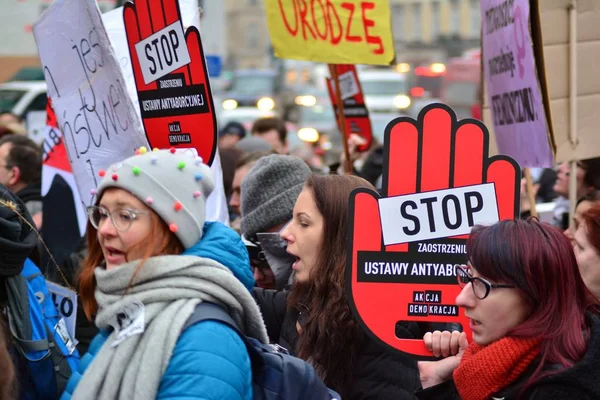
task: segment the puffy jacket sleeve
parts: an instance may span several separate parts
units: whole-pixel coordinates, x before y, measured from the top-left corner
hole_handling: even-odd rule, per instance
[[[84,354],[81,358],[76,371],[72,371],[71,376],[68,381],[65,390],[60,399],[63,400],[70,400],[75,391],[76,388],[85,372],[106,341],[110,333],[109,331],[100,331],[91,342],[87,353]]]
[[[248,400],[252,400],[252,375],[250,359],[245,345],[237,333],[227,326],[219,322],[213,321],[203,321],[188,328],[179,338],[177,342],[167,369],[160,383],[157,399]]]
[[[266,289],[255,287],[253,290],[252,294],[261,311],[266,326],[269,339],[271,343],[276,343],[279,341],[284,320],[286,315],[287,305],[287,298],[290,292],[287,289],[282,291]]]

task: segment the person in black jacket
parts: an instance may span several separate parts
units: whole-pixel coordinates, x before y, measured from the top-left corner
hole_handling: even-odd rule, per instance
[[[348,304],[345,279],[349,198],[351,191],[357,188],[375,189],[370,183],[356,176],[312,175],[307,181],[295,204],[292,220],[281,233],[281,237],[287,241],[287,251],[297,259],[293,265],[296,279],[286,300],[288,313],[283,315],[282,298],[271,297],[276,322],[282,322],[282,331],[295,329],[298,335],[295,348],[297,356],[311,363],[326,384],[340,394],[343,399],[412,399],[414,390],[421,388],[415,362],[410,356],[401,356],[390,352],[367,336],[354,318]],[[268,325],[269,318],[262,310]]]
[[[419,399],[456,399],[473,400],[498,399],[574,399],[583,400],[600,398],[600,385],[597,378],[600,371],[600,320],[597,314],[597,302],[584,284],[570,242],[560,230],[532,219],[526,220],[503,221],[491,226],[474,228],[467,243],[468,268],[457,268],[458,283],[463,288],[456,301],[470,320],[473,342],[467,346],[465,334],[435,333],[425,335],[425,343],[435,355],[457,354],[436,362],[419,362],[422,385],[426,389],[417,394]]]

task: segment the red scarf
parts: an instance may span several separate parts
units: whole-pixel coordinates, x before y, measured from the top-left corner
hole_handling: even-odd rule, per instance
[[[475,343],[471,343],[465,352],[459,365],[453,373],[454,384],[463,400],[486,400],[493,394],[508,386],[518,378],[530,365],[540,352],[540,339],[520,339],[505,337],[486,346],[480,346]]]

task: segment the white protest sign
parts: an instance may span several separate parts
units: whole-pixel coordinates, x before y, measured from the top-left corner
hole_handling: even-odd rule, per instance
[[[65,322],[66,328],[71,338],[76,338],[75,333],[77,310],[78,305],[77,300],[77,295],[74,291],[54,283],[50,281],[46,281],[47,288],[51,295],[54,304],[57,310],[64,320]]]
[[[62,132],[79,192],[85,205],[90,205],[94,200],[93,191],[98,183],[98,172],[113,163],[133,155],[135,149],[148,144],[130,98],[127,94],[124,79],[103,26],[100,14],[94,0],[59,0],[52,4],[34,25],[33,30],[39,53],[59,127]]]
[[[353,97],[361,92],[357,81],[353,72],[354,71],[348,71],[339,75],[340,89],[342,100]]]
[[[140,41],[135,46],[145,83],[148,84],[176,70],[181,67],[190,63],[190,56],[187,48],[185,44],[185,38],[181,23],[178,21],[170,25]]]
[[[489,225],[499,221],[497,201],[493,182],[480,185],[469,186],[379,199],[379,210],[382,227],[384,244],[389,245],[456,236],[470,233],[472,226],[479,224]]]
[[[123,8],[120,7],[103,14],[102,17],[107,33],[123,73],[127,92],[133,103],[138,117],[141,115],[139,107],[138,95],[132,68],[123,18]],[[215,178],[215,188],[211,194],[207,199],[206,208],[206,219],[209,221],[219,221],[229,226],[229,217],[226,198],[224,192],[222,170],[220,159],[219,152],[217,151],[212,164],[210,166]],[[196,0],[180,0],[179,4],[182,16],[183,27],[195,26],[200,29],[200,16],[198,4]]]

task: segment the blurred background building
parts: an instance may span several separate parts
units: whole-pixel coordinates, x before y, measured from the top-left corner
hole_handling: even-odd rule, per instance
[[[415,64],[438,62],[442,62],[448,58],[461,56],[465,51],[479,46],[480,40],[481,13],[479,0],[390,0],[390,4],[392,16],[392,26],[398,59],[404,62]]]

